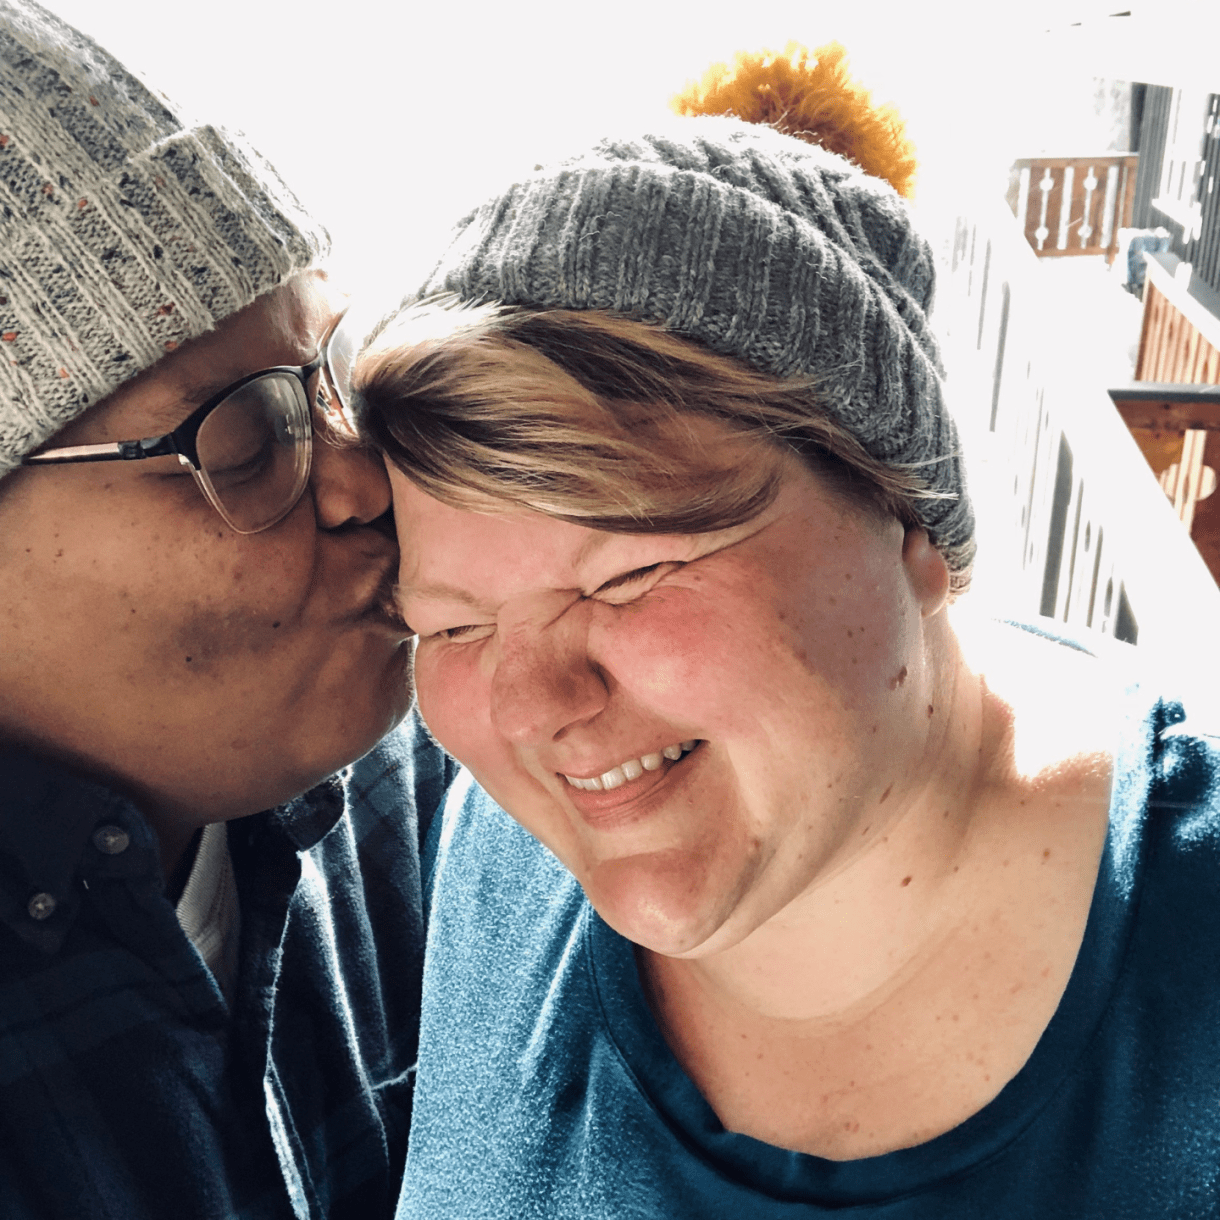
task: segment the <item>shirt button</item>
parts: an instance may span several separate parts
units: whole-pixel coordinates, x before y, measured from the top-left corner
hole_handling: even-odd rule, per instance
[[[50,894],[43,891],[34,895],[29,901],[27,909],[31,918],[37,921],[42,921],[50,917],[54,912],[57,906],[57,900]]]
[[[107,855],[117,855],[126,850],[130,843],[130,838],[127,832],[120,827],[113,825],[104,825],[95,830],[92,836],[92,843],[98,851]]]

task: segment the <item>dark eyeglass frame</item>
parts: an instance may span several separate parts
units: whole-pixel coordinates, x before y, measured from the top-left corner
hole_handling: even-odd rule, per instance
[[[271,366],[244,376],[210,397],[169,433],[140,439],[56,448],[29,455],[23,459],[22,465],[49,465],[112,461],[126,461],[177,455],[179,463],[190,470],[205,497],[230,528],[241,534],[259,533],[279,523],[296,505],[308,484],[312,461],[312,404],[324,411],[332,424],[346,416],[346,396],[331,376],[331,383],[338,408],[331,402],[331,394],[321,380],[311,406],[308,380],[321,370],[329,370],[331,350],[347,310],[335,319],[321,340],[319,354],[308,364],[300,366]],[[299,431],[293,430],[298,443],[305,450],[304,473],[300,486],[291,500],[274,518],[252,530],[240,529],[230,518],[212,487],[200,461],[197,446],[198,434],[210,414],[230,397],[252,383],[272,375],[288,375],[296,378],[301,384]]]

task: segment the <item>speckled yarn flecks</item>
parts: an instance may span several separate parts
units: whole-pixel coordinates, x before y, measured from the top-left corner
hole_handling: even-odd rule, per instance
[[[0,475],[7,473],[27,454],[123,382],[315,261],[330,242],[269,165],[236,135],[207,126],[188,127],[169,105],[90,39],[37,5],[23,0],[0,0]]]

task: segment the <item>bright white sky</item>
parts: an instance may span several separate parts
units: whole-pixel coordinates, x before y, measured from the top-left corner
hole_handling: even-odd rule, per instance
[[[337,255],[357,281],[434,245],[453,219],[520,170],[595,135],[664,114],[669,96],[714,61],[793,39],[814,47],[835,37],[847,46],[855,73],[881,101],[896,102],[921,153],[924,191],[948,183],[953,172],[988,181],[1050,127],[1062,138],[1062,152],[1102,151],[1068,146],[1082,141],[1056,92],[1073,80],[1083,87],[1091,74],[1125,75],[1109,65],[1083,64],[1067,22],[1097,30],[1110,10],[1133,8],[1139,20],[1150,5],[1102,0],[1026,0],[1012,5],[983,0],[821,2],[810,0],[753,0],[737,5],[669,0],[503,0],[445,4],[443,0],[209,0],[205,5],[169,0],[42,0],[115,53],[201,120],[243,129],[332,231]],[[1186,27],[1212,5],[1201,0],[1156,0],[1156,29],[1184,29],[1166,14],[1184,11]]]

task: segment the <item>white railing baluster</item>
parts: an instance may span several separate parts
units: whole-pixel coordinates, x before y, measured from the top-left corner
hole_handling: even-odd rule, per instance
[[[1058,250],[1066,250],[1068,246],[1068,233],[1071,216],[1071,208],[1075,171],[1075,167],[1069,165],[1063,168],[1061,200],[1057,246]]]
[[[1082,184],[1085,189],[1082,224],[1079,230],[1080,247],[1083,249],[1088,247],[1090,238],[1095,230],[1091,223],[1092,218],[1093,198],[1099,181],[1096,176],[1092,164],[1088,168],[1088,174]]]
[[[1108,166],[1106,173],[1106,187],[1103,208],[1102,227],[1099,244],[1104,249],[1108,249],[1114,238],[1116,223],[1116,213],[1118,201],[1118,188],[1120,168],[1117,164]]]
[[[1050,191],[1054,188],[1054,181],[1049,168],[1045,168],[1043,177],[1039,183],[1039,189],[1042,193],[1041,208],[1039,226],[1035,232],[1038,244],[1037,249],[1041,251],[1049,234],[1047,226],[1047,217]]]
[[[1090,381],[1071,325],[1071,302],[1057,299],[1038,272],[1037,257],[1002,202],[990,213],[957,217],[953,247],[961,252],[939,295],[950,399],[959,416],[979,523],[976,600],[996,613],[1035,619],[1044,606],[1070,628],[1119,636],[1151,648],[1171,650],[1186,640],[1212,639],[1220,619],[1220,591],[1110,399],[1106,383]],[[1178,477],[1182,504],[1207,492],[1202,446],[1184,453]],[[1117,201],[1121,185],[1117,165],[1107,176],[1106,199]],[[991,258],[987,287],[982,289],[982,260]],[[967,311],[960,308],[969,283],[973,298]],[[1038,186],[1045,204],[1049,194],[1045,173]]]

